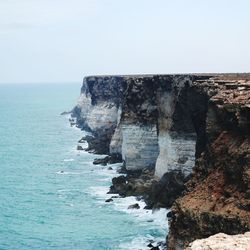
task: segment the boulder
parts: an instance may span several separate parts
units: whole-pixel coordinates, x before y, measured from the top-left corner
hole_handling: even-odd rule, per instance
[[[83,136],[78,142],[78,143],[82,143],[86,142],[85,138]]]
[[[108,199],[104,201],[106,202],[109,203],[107,202],[112,202],[114,200],[111,198]]]
[[[77,150],[84,150],[82,146],[78,145],[77,148]]]
[[[134,203],[136,204],[133,204],[129,206],[128,205],[128,209],[140,209],[140,207],[138,203]]]

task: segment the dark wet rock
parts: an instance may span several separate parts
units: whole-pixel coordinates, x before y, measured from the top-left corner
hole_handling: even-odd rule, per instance
[[[129,206],[128,205],[128,209],[140,209],[140,207],[138,203],[134,203],[136,204],[133,204]]]
[[[146,198],[144,197],[149,195],[148,194],[151,188],[152,182],[154,180],[153,173],[152,171],[144,171],[146,172],[139,170],[141,171],[126,171],[126,176],[122,176],[116,177],[112,179],[112,184],[113,184],[110,188],[110,193],[118,193],[119,195],[126,196],[137,196],[138,200]]]
[[[67,115],[72,113],[72,109],[71,111],[65,111],[60,114],[61,115]]]
[[[122,196],[126,195],[126,186],[127,178],[124,176],[117,176],[119,177],[114,177],[112,180],[112,186],[110,187],[110,191],[108,193],[114,194],[118,194],[117,193]]]
[[[171,210],[170,212],[167,213],[167,218],[172,218],[173,214]]]
[[[107,160],[108,157],[104,157],[106,158],[96,159],[94,159],[93,164],[95,165],[99,165],[106,166],[108,162],[108,158]]]
[[[136,196],[136,200],[139,201],[143,200],[145,198],[142,196]]]
[[[160,250],[159,246],[155,246],[150,249],[151,250]]]
[[[127,174],[127,170],[125,164],[124,164],[116,171],[120,174]]]
[[[121,155],[110,155],[112,156],[107,156],[103,158],[95,159],[93,163],[93,164],[97,165],[99,164],[105,166],[108,164],[110,164],[121,163],[122,161],[121,157],[119,156]]]
[[[78,145],[77,148],[77,150],[81,150],[80,151],[84,150],[82,146]]]
[[[186,179],[181,171],[171,171],[173,172],[165,173],[163,176],[160,180],[161,181],[153,181],[151,187],[149,195],[147,199],[146,200],[147,206],[151,208],[156,207],[167,207],[167,208],[171,207],[173,203],[182,193],[185,189],[185,185]]]
[[[108,199],[104,201],[108,203],[113,201],[113,199],[111,198]]]
[[[77,142],[80,143],[85,143],[86,141],[84,137],[83,137]]]
[[[113,168],[112,167],[108,167],[108,170],[113,170]]]
[[[111,200],[112,199],[120,198],[120,196],[111,196]]]
[[[84,137],[84,140],[86,140],[88,144],[88,149],[87,147],[86,151],[97,154],[108,154],[107,145],[105,144],[109,143],[104,139],[96,138],[96,136],[94,136],[88,135]]]

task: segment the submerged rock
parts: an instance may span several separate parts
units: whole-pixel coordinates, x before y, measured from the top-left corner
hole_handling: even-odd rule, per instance
[[[117,193],[122,196],[137,196],[139,200],[143,198],[148,197],[149,192],[151,188],[152,182],[154,181],[153,172],[149,170],[142,171],[136,172],[133,171],[131,172],[126,171],[126,176],[123,175],[112,179],[112,185],[110,188],[110,193]]]
[[[104,201],[108,203],[113,201],[113,199],[111,198],[108,199]]]
[[[124,176],[117,176],[119,177],[114,177],[112,180],[112,186],[110,187],[110,191],[107,193],[114,194],[118,194],[122,196],[124,196],[126,193],[126,188],[127,178]]]
[[[65,111],[60,114],[60,115],[64,115],[71,114],[72,113],[72,109],[71,111]]]
[[[94,159],[93,164],[96,165],[101,164],[99,165],[107,166],[105,165],[110,164],[121,163],[122,161],[122,157],[121,159],[120,155],[110,155],[112,156],[107,156],[103,158]]]
[[[77,148],[77,150],[84,150],[82,146],[78,145]]]
[[[83,137],[77,142],[80,143],[85,143],[86,142],[85,137]]]
[[[133,204],[129,206],[128,205],[128,209],[140,209],[140,207],[138,203],[134,203],[136,204]]]

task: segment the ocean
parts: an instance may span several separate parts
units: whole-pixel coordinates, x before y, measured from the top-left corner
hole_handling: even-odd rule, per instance
[[[69,117],[60,115],[61,112],[70,110],[75,105],[82,84],[0,84],[0,91],[0,243],[0,250],[53,249],[91,250],[106,249],[148,249],[147,244],[152,240],[164,240],[167,234],[166,210],[162,209],[154,212],[143,209],[144,203],[132,197],[115,199],[108,204],[104,201],[112,196],[107,194],[112,178],[117,175],[116,169],[120,164],[112,165],[112,171],[107,167],[92,165],[93,160],[99,156],[76,150],[78,140],[83,136],[84,132],[70,125],[68,121]],[[127,210],[128,205],[139,203],[141,207],[139,210]]]

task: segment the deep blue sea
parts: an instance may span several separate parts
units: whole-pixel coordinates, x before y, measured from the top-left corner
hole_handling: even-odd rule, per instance
[[[98,156],[76,150],[78,140],[83,136],[84,132],[69,125],[68,116],[60,116],[61,112],[69,110],[74,106],[79,95],[81,84],[1,84],[0,89],[0,250],[45,249],[70,249],[74,250],[103,249],[147,249],[147,240],[154,239],[164,239],[167,233],[166,210],[161,210],[154,213],[142,209],[136,210],[127,210],[128,205],[135,203],[135,198],[116,199],[110,203],[105,203],[105,199],[109,197],[106,193],[111,182],[111,178],[116,175],[116,165],[112,166],[113,170],[107,170],[108,167],[94,166],[91,161]],[[144,202],[139,202],[142,207]]]

